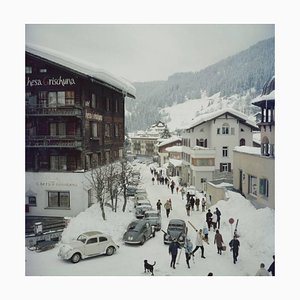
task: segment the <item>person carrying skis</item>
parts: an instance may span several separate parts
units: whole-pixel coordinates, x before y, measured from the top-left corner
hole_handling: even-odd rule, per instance
[[[240,243],[235,234],[233,238],[230,242],[229,245],[231,249],[231,250],[233,253],[233,260],[234,264],[236,263],[239,252]]]
[[[189,269],[190,267],[190,266],[189,262],[191,258],[191,254],[193,247],[193,245],[190,239],[190,238],[187,237],[185,241],[184,247],[185,249],[186,262]]]
[[[214,244],[218,245],[217,246],[217,253],[221,255],[222,253],[222,244],[224,243],[223,240],[222,235],[220,234],[218,229],[217,228],[214,240]]]
[[[175,270],[175,265],[178,252],[179,251],[177,250],[181,248],[179,244],[175,238],[174,238],[170,245],[169,246],[169,253],[171,256],[171,260],[170,267],[173,267]]]
[[[205,258],[204,253],[203,238],[202,233],[202,229],[199,229],[199,231],[196,231],[197,233],[195,244],[196,247],[195,248],[191,253],[194,257],[194,253],[200,248],[201,248],[201,258]]]
[[[208,211],[206,214],[206,220],[208,227],[209,232],[210,230],[212,218],[212,214],[209,208]]]

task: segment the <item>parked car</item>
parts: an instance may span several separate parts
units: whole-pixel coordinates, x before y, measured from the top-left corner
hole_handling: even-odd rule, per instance
[[[146,189],[143,189],[139,188],[137,189],[136,190],[136,195],[139,194],[146,194],[147,196],[147,192]]]
[[[195,186],[190,186],[186,188],[186,193],[188,193],[192,196],[196,196],[196,190]]]
[[[80,234],[76,240],[72,240],[71,242],[62,244],[59,249],[58,256],[66,260],[70,260],[74,263],[78,262],[82,259],[103,254],[105,254],[109,256],[113,255],[119,246],[114,242],[110,236],[101,232],[97,231],[91,231]]]
[[[147,197],[147,195],[143,194],[136,194],[134,198],[135,203],[136,202],[140,200],[148,200]]]
[[[143,245],[144,244],[146,240],[150,239],[151,237],[155,237],[155,230],[153,226],[151,226],[149,222],[143,219],[141,220],[136,220],[132,222],[128,225],[127,230],[124,234],[123,237],[123,241],[128,244],[139,244]]]
[[[142,199],[135,201],[135,207],[139,206],[144,205],[152,206],[149,200],[147,199]]]
[[[154,226],[155,230],[159,231],[161,228],[161,215],[158,211],[154,210],[148,210],[150,211],[145,211],[144,218],[144,219],[149,222],[151,226]]]
[[[134,186],[128,186],[126,189],[126,196],[135,196],[135,195],[137,188]]]
[[[153,209],[151,205],[140,205],[136,207],[136,210],[135,215],[137,219],[141,219],[144,218],[145,212],[149,210],[152,210]]]
[[[181,244],[184,244],[187,233],[187,227],[185,221],[184,221],[180,219],[171,219],[169,222],[167,230],[164,234],[164,244],[170,244],[174,238],[175,239]]]

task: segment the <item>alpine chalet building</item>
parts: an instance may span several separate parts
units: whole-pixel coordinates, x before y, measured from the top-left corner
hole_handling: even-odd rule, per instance
[[[52,51],[37,47],[27,46],[25,55],[26,123],[26,136],[25,140],[26,148],[26,183],[25,187],[26,215],[35,216],[75,216],[93,203],[92,191],[86,175],[92,168],[118,160],[123,157],[124,137],[124,102],[126,97],[135,98],[135,88],[128,82],[104,71],[77,61]]]

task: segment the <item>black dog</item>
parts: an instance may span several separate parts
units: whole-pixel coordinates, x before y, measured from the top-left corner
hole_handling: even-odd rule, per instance
[[[151,272],[152,277],[154,274],[153,272],[154,268],[153,268],[156,263],[155,261],[153,265],[149,264],[147,260],[144,260],[144,271],[145,273],[148,272],[146,271]]]

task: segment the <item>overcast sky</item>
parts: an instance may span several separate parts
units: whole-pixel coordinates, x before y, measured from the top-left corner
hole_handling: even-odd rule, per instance
[[[157,25],[95,25],[72,24],[50,25],[27,24],[26,29],[26,43],[35,44],[63,52],[64,54],[79,58],[90,63],[115,74],[124,77],[133,82],[138,81],[166,80],[171,75],[177,72],[198,71],[229,56],[233,55],[260,41],[274,36],[274,25]]]

